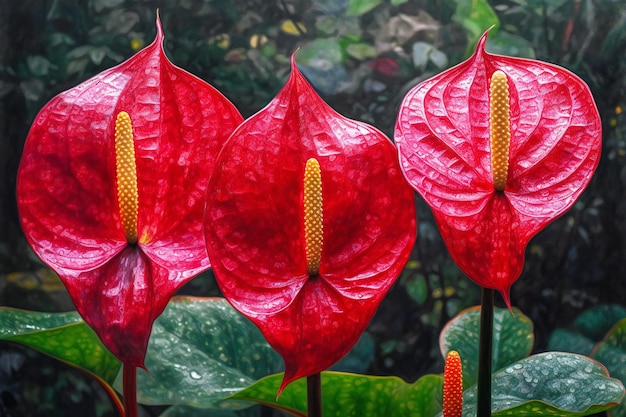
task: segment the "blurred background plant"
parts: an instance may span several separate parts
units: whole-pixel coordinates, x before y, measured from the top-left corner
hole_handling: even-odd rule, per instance
[[[247,117],[264,107],[281,87],[289,73],[289,56],[298,49],[298,65],[326,101],[344,115],[373,124],[391,137],[399,102],[411,86],[465,59],[484,30],[494,25],[487,47],[489,52],[540,59],[566,67],[584,79],[591,88],[604,122],[603,156],[593,182],[574,208],[530,242],[524,275],[512,288],[512,302],[535,322],[535,352],[545,351],[554,328],[566,327],[580,312],[599,303],[624,305],[626,289],[621,280],[626,274],[626,113],[626,7],[622,0],[375,0],[5,0],[0,17],[0,228],[0,305],[43,311],[65,311],[73,309],[60,281],[33,256],[21,233],[15,203],[15,175],[27,131],[38,110],[54,95],[131,56],[154,39],[155,9],[159,9],[166,37],[165,49],[172,62],[218,87]],[[375,353],[367,371],[379,375],[397,375],[411,381],[424,374],[441,370],[443,365],[436,343],[442,326],[458,312],[479,302],[479,289],[451,262],[428,207],[416,196],[419,225],[418,240],[411,260],[369,327]],[[103,390],[75,370],[13,344],[0,341],[0,416],[42,416],[67,415],[73,409],[80,415],[116,415]],[[220,294],[209,272],[192,281],[181,292],[196,295]]]

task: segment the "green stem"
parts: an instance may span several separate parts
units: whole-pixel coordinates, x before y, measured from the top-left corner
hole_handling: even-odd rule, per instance
[[[136,394],[136,367],[124,364],[123,367],[123,398],[125,413],[125,417],[137,417],[138,415],[137,403]]]
[[[307,393],[308,417],[322,417],[322,406],[321,383],[321,373],[317,373],[307,377]]]
[[[494,289],[482,288],[481,314],[478,365],[477,400],[477,417],[491,417],[491,387],[492,365],[492,350],[493,328],[494,306]]]

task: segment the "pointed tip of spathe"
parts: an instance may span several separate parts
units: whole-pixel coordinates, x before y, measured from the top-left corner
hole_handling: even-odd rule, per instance
[[[496,24],[493,24],[485,30],[483,34],[481,35],[480,39],[482,40],[483,38],[486,39],[492,30],[496,28]]]
[[[298,89],[303,87],[306,89],[310,88],[313,92],[314,91],[313,87],[306,77],[300,70],[297,65],[296,60],[296,55],[300,50],[300,46],[291,54],[290,60],[291,72],[285,85],[285,89],[294,88]],[[302,91],[300,90],[292,90],[295,91]],[[286,87],[289,86],[289,88]]]
[[[160,15],[160,11],[157,7],[155,14],[156,14],[156,25],[157,31],[156,35],[155,42],[163,42],[164,36]]]
[[[283,380],[283,382],[280,386],[276,394],[275,401],[278,402],[279,398],[283,392],[286,387]]]
[[[150,375],[150,371],[148,369],[145,365],[144,361],[142,361],[140,365],[136,366],[139,368],[146,372],[146,373]]]
[[[476,49],[477,53],[478,51],[487,52],[485,51],[485,47],[487,40],[488,36],[490,32],[495,26],[496,25],[493,25],[490,27],[482,34],[477,43]]]
[[[293,52],[291,55],[290,60],[290,62],[292,74],[295,72],[299,72],[296,62],[296,56],[299,51],[300,51],[300,47],[297,47]]]
[[[505,289],[507,290],[500,290],[500,292],[505,303],[509,311],[513,316],[515,315],[512,306],[510,296],[510,289]]]
[[[285,389],[290,383],[296,381],[297,377],[295,379],[293,375],[289,376],[288,376],[286,371],[283,375],[283,379],[277,391],[276,398],[277,401]]]

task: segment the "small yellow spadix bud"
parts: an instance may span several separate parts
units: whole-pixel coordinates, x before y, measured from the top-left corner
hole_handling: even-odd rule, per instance
[[[132,244],[136,243],[138,236],[137,227],[138,205],[138,191],[135,152],[133,134],[131,121],[128,113],[122,111],[117,116],[115,127],[116,169],[117,181],[117,192],[120,215],[122,226],[126,236],[127,241]]]
[[[316,158],[311,158],[306,163],[304,175],[304,215],[305,245],[307,264],[307,270],[310,276],[318,275],[319,271],[323,241],[323,207],[322,190],[321,171],[319,163]]]
[[[490,139],[491,151],[491,163],[494,186],[497,191],[503,191],[506,185],[508,174],[508,165],[510,141],[510,120],[509,111],[510,107],[509,100],[509,93],[506,73],[500,70],[496,70],[491,77],[490,92],[490,113],[491,135]]]

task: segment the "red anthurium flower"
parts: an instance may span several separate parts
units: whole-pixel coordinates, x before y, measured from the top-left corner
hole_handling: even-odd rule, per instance
[[[601,146],[601,125],[599,115],[588,87],[575,75],[562,68],[538,61],[492,55],[484,51],[487,33],[480,40],[476,51],[470,59],[416,86],[407,94],[400,108],[395,134],[402,168],[407,179],[432,208],[443,238],[454,260],[469,277],[483,287],[499,290],[510,306],[509,288],[522,272],[525,247],[531,238],[551,221],[571,207],[588,183],[599,161]]]
[[[242,119],[232,104],[211,86],[172,64],[162,50],[163,34],[157,18],[157,36],[153,43],[127,61],[94,77],[54,98],[39,113],[28,135],[18,173],[18,205],[25,235],[36,253],[61,276],[77,309],[110,350],[127,365],[142,366],[153,321],[162,311],[173,293],[184,283],[210,266],[204,243],[202,220],[206,187],[215,156],[223,143]]]
[[[228,300],[259,327],[269,342],[284,358],[286,369],[281,391],[290,382],[300,377],[316,374],[332,365],[352,347],[366,327],[381,300],[403,268],[414,243],[416,228],[413,193],[401,174],[394,145],[385,135],[369,125],[344,118],[329,107],[315,92],[298,70],[292,56],[292,73],[285,86],[268,106],[244,122],[231,136],[220,153],[208,187],[206,214],[206,236],[208,253],[220,288]]]

